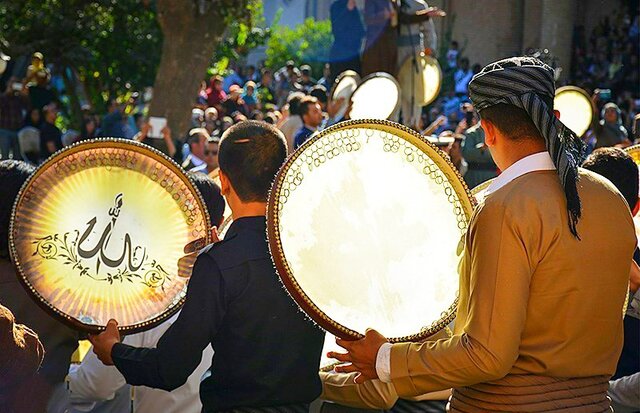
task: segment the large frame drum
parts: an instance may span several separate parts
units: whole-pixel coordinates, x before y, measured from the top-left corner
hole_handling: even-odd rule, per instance
[[[331,102],[334,102],[342,98],[343,100],[334,117],[339,120],[344,117],[350,104],[351,98],[361,81],[360,76],[354,71],[348,70],[343,72],[337,77],[329,94]]]
[[[442,72],[437,60],[431,56],[427,56],[423,53],[420,53],[415,56],[415,65],[413,56],[409,56],[403,63],[400,68],[398,76],[398,81],[401,87],[403,99],[407,99],[412,95],[414,99],[413,104],[419,106],[425,106],[431,103],[437,98],[441,88],[442,80]]]
[[[356,120],[363,119],[388,120],[393,120],[398,116],[401,100],[401,89],[399,84],[393,76],[384,72],[376,72],[364,78],[353,93],[351,97],[351,106],[350,119]]]
[[[554,108],[560,112],[560,121],[564,124],[580,138],[584,135],[591,125],[594,114],[590,96],[583,89],[573,86],[565,86],[557,89],[555,94],[554,103]]]
[[[179,309],[184,302],[187,285],[198,250],[209,242],[209,215],[199,192],[179,166],[162,153],[141,143],[119,139],[95,139],[70,146],[53,155],[35,171],[20,191],[13,210],[10,232],[10,253],[23,285],[38,304],[55,317],[81,331],[95,333],[103,330],[109,318],[117,318],[121,332],[130,333],[151,328],[169,317]]]
[[[392,341],[417,341],[430,336],[444,328],[455,317],[458,283],[457,267],[463,244],[462,240],[473,209],[473,202],[468,189],[446,155],[412,130],[389,121],[355,120],[334,125],[311,138],[289,157],[279,172],[270,192],[267,217],[269,244],[277,270],[286,288],[305,312],[331,334],[348,339],[361,338],[367,327],[376,328]]]

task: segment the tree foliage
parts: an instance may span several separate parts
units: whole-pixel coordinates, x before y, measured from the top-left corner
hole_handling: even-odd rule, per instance
[[[179,109],[188,102],[197,90],[191,90],[191,81],[185,81],[185,75],[197,80],[205,76],[206,66],[215,48],[223,38],[226,26],[231,26],[230,33],[236,37],[222,44],[223,54],[238,51],[242,53],[265,35],[253,27],[251,14],[260,2],[253,0],[13,0],[0,2],[0,42],[9,49],[3,51],[13,56],[29,55],[36,51],[44,53],[46,63],[53,63],[65,80],[71,114],[76,114],[71,126],[79,127],[81,95],[86,97],[98,113],[104,111],[108,96],[126,98],[129,93],[153,85],[166,89],[166,80],[184,88],[172,88],[171,100],[162,92],[164,102],[153,101],[152,109],[169,115],[169,123],[182,124],[185,120],[177,121]],[[184,117],[188,120],[189,113],[186,107]],[[180,73],[190,70],[198,73]],[[167,38],[172,45],[164,44]],[[199,63],[204,59],[204,67]]]
[[[150,1],[129,0],[21,0],[0,3],[0,35],[9,46],[8,52],[14,56],[29,55],[36,51],[43,52],[47,63],[53,63],[60,68],[70,68],[76,73],[83,84],[88,98],[97,110],[101,110],[107,95],[125,95],[130,89],[137,90],[153,84],[161,53],[162,33],[157,23],[154,5]]]
[[[322,73],[322,67],[324,63],[328,61],[330,49],[333,39],[330,21],[316,21],[312,18],[308,18],[301,24],[293,28],[279,25],[272,26],[271,36],[267,42],[266,57],[266,66],[273,68],[278,68],[284,66],[287,60],[292,60],[299,64],[309,64],[312,68],[314,74],[319,75]]]
[[[262,2],[256,1],[247,6],[248,17],[243,20],[234,20],[227,26],[227,30],[223,39],[218,45],[212,58],[212,63],[207,72],[209,76],[215,74],[225,75],[230,61],[238,61],[246,57],[250,51],[265,44],[271,35],[271,28],[267,27]]]

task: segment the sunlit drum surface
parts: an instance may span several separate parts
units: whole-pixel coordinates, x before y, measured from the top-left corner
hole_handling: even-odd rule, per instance
[[[472,209],[468,191],[451,164],[433,147],[404,127],[386,121],[353,121],[341,123],[324,131],[304,145],[283,166],[273,187],[269,203],[269,241],[277,268],[287,288],[305,311],[329,332],[342,337],[358,337],[368,327],[376,328],[386,336],[399,340],[425,337],[441,329],[452,318],[457,297],[460,242]]]
[[[400,94],[400,88],[396,80],[389,74],[383,72],[379,72],[368,76],[362,81],[351,97],[352,105],[350,116],[351,119],[378,119],[382,120],[391,118],[396,112],[399,106]]]
[[[436,99],[440,91],[442,80],[442,73],[437,60],[430,56],[426,56],[422,53],[415,55],[415,64],[413,56],[409,56],[401,66],[398,77],[398,82],[400,83],[403,96],[413,96],[416,105],[428,105]]]
[[[435,58],[428,56],[424,56],[425,64],[423,72],[423,75],[425,91],[424,105],[428,105],[437,98],[440,91],[442,80],[442,73],[438,62]]]
[[[331,100],[336,101],[342,98],[343,100],[338,109],[335,115],[335,119],[342,119],[345,115],[352,95],[358,86],[360,79],[359,75],[353,71],[349,70],[344,72],[337,77],[332,91],[331,92]]]
[[[184,251],[186,245],[202,238],[200,248],[206,244],[209,218],[200,195],[177,165],[160,153],[144,145],[122,140],[94,140],[72,146],[51,157],[31,177],[23,188],[14,209],[11,232],[12,258],[28,291],[51,313],[80,330],[99,331],[111,317],[117,319],[122,330],[127,332],[149,328],[171,315],[182,304],[196,254],[186,255]]]
[[[584,90],[573,86],[566,86],[558,89],[554,99],[554,108],[560,112],[560,121],[563,123],[579,137],[581,137],[587,131],[591,124],[593,115],[593,108],[589,97]]]

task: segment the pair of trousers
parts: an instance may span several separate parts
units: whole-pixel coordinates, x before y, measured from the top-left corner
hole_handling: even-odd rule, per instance
[[[17,131],[13,131],[6,129],[0,129],[0,159],[9,159],[11,152],[13,159],[21,159],[18,137]]]

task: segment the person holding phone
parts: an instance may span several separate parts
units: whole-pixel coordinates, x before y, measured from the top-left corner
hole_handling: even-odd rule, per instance
[[[173,158],[176,153],[176,147],[171,136],[171,130],[168,126],[164,126],[164,128],[160,131],[164,145],[156,145],[153,141],[157,139],[152,139],[150,135],[151,129],[151,125],[147,120],[142,126],[140,131],[135,135],[133,139],[147,144],[161,151],[167,155]]]

